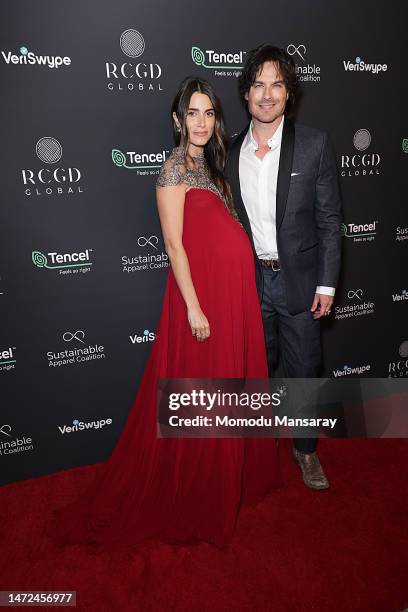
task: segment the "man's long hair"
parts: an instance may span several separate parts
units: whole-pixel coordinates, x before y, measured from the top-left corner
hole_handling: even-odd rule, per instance
[[[233,211],[232,197],[230,188],[224,174],[224,168],[226,163],[228,142],[221,104],[211,84],[205,80],[199,77],[189,76],[182,81],[176,94],[171,109],[171,116],[175,113],[181,126],[181,131],[178,131],[173,119],[173,133],[176,146],[183,146],[186,162],[188,157],[188,134],[186,126],[186,121],[187,113],[192,95],[197,92],[207,95],[210,100],[215,113],[215,122],[214,131],[209,141],[204,147],[204,156],[208,166],[211,178],[224,197],[229,209]]]
[[[296,65],[291,57],[285,50],[275,46],[267,44],[263,44],[248,52],[245,65],[239,79],[239,91],[242,98],[245,103],[245,96],[255,81],[262,67],[265,62],[273,62],[277,65],[284,81],[289,96],[285,109],[285,114],[289,115],[293,112],[299,89],[299,84],[296,69]]]

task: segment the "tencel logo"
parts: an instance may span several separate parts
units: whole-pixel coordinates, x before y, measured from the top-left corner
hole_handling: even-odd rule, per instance
[[[372,366],[369,364],[363,364],[365,365],[354,366],[344,365],[342,369],[333,370],[333,376],[337,378],[340,377],[351,376],[356,375],[360,376],[370,371]]]
[[[214,71],[214,76],[225,77],[235,76],[236,77],[240,76],[244,64],[246,51],[227,52],[223,51],[222,52],[209,49],[203,50],[197,46],[192,46],[191,51],[191,58],[195,65],[205,69],[212,70]]]
[[[287,47],[287,53],[294,58],[296,66],[296,72],[298,76],[298,80],[302,82],[321,82],[321,67],[315,64],[308,63],[306,57],[307,49],[304,43],[298,44],[290,43]]]
[[[169,150],[163,150],[159,152],[141,153],[133,151],[129,151],[125,153],[118,149],[112,149],[112,161],[117,167],[129,170],[136,170],[136,176],[148,176],[160,174],[159,173],[161,166],[166,160],[170,152]]]
[[[40,55],[33,51],[29,51],[28,47],[23,45],[19,50],[19,54],[17,54],[12,51],[6,51],[2,50],[1,52],[4,62],[8,65],[21,65],[45,67],[52,69],[57,69],[61,67],[66,67],[71,65],[71,58],[67,56]]]
[[[107,418],[105,419],[101,419],[89,421],[84,421],[76,419],[73,420],[71,425],[64,425],[58,426],[58,429],[62,435],[74,433],[82,431],[91,430],[100,430],[107,426],[110,426],[113,422],[111,418]]]
[[[46,355],[48,367],[58,368],[75,364],[84,364],[91,361],[102,360],[106,358],[104,345],[92,344],[85,340],[85,334],[84,330],[66,330],[62,335],[62,340],[70,345],[68,347],[58,351],[47,351]]]
[[[395,302],[403,302],[408,301],[408,291],[405,289],[404,288],[401,292],[392,294],[392,301]]]
[[[341,177],[366,177],[380,174],[380,168],[381,158],[379,154],[375,152],[367,151],[370,147],[372,140],[371,134],[368,129],[362,128],[355,132],[353,139],[353,144],[357,153],[343,154],[341,157]]]
[[[16,346],[11,346],[13,347],[0,348],[0,372],[7,372],[16,369],[16,362],[17,364],[16,355]]]
[[[137,333],[129,336],[130,340],[133,345],[137,344],[146,343],[150,343],[154,341],[156,337],[156,334],[148,329],[145,329],[141,335]]]
[[[359,56],[357,56],[354,61],[343,60],[343,67],[346,72],[356,72],[360,73],[363,72],[368,73],[373,75],[377,75],[387,71],[388,67],[386,63],[369,63],[365,61]]]
[[[90,255],[93,249],[85,249],[85,251],[68,253],[48,252],[46,255],[39,251],[33,251],[31,256],[33,264],[38,268],[43,268],[51,270],[57,270],[59,274],[63,276],[68,275],[73,275],[81,273],[87,273],[90,271],[93,264],[90,260]]]
[[[137,245],[142,249],[141,253],[130,256],[125,255],[121,257],[122,263],[122,271],[128,273],[153,270],[164,269],[169,267],[168,255],[161,249],[159,249],[159,238],[155,235],[142,235],[137,238]]]
[[[138,61],[145,52],[146,46],[143,35],[136,29],[130,28],[125,30],[120,34],[119,41],[119,47],[123,54],[132,61],[106,61],[105,66],[106,84],[108,91],[122,91],[135,93],[156,92],[163,91],[160,79],[162,75],[162,68],[158,63],[152,62],[149,57],[144,61]]]
[[[372,242],[375,238],[377,231],[378,220],[370,222],[357,224],[353,223],[341,223],[341,234],[344,238],[351,239],[356,243],[367,242]]]
[[[394,360],[389,362],[388,367],[388,377],[404,377],[408,376],[408,340],[404,340],[400,345],[398,351],[398,355],[401,359]]]
[[[82,178],[82,172],[75,166],[66,166],[59,163],[62,158],[62,145],[57,139],[51,136],[46,136],[39,139],[35,146],[35,151],[37,158],[48,166],[39,168],[25,169],[21,170],[22,178],[24,189],[24,194],[29,197],[34,196],[38,197],[54,195],[75,195],[83,193],[83,183],[79,184]]]
[[[0,456],[8,456],[24,452],[31,451],[34,449],[32,437],[24,435],[15,435],[10,424],[4,424],[0,426]]]

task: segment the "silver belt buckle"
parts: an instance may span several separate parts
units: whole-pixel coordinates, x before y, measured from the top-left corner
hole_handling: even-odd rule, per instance
[[[279,271],[280,269],[280,265],[278,260],[272,260],[272,262],[271,266],[273,271]],[[275,268],[275,263],[278,267]]]

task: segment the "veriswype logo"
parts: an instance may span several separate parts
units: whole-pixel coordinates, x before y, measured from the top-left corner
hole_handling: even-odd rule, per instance
[[[16,354],[16,346],[0,349],[0,372],[5,372],[16,369],[16,361],[17,363],[15,352]]]
[[[398,359],[394,361],[390,361],[388,365],[388,377],[404,377],[408,376],[408,340],[404,340],[400,345],[398,351],[398,356],[402,359]]]
[[[246,51],[227,52],[223,51],[221,52],[208,49],[204,51],[199,46],[192,46],[191,51],[191,58],[195,65],[205,69],[214,70],[214,76],[233,76],[238,77],[241,73],[244,64]]]
[[[51,270],[58,270],[59,275],[72,275],[80,273],[87,273],[91,271],[93,263],[90,259],[90,254],[93,250],[92,248],[79,252],[64,253],[52,252],[48,252],[46,255],[39,251],[32,251],[32,263],[39,268],[45,268]]]
[[[94,430],[99,430],[106,426],[111,425],[113,421],[110,417],[105,419],[101,419],[89,421],[84,421],[76,419],[72,420],[72,425],[66,425],[58,426],[59,431],[62,435],[79,432],[79,431]]]
[[[342,369],[333,369],[333,376],[337,378],[342,377],[357,375],[359,376],[371,370],[371,364],[367,363],[362,365],[354,366],[344,365]]]
[[[12,427],[8,424],[0,425],[0,456],[7,456],[22,452],[25,452],[33,450],[33,440],[31,437],[23,435],[15,436],[12,433]]]
[[[149,343],[154,341],[156,337],[156,334],[148,329],[144,329],[143,334],[137,334],[137,333],[129,336],[131,342],[134,346],[134,344]]]
[[[73,166],[65,167],[59,164],[54,167],[45,167],[33,169],[21,169],[24,188],[24,192],[26,196],[35,196],[39,197],[43,196],[67,194],[68,195],[83,193],[82,184],[78,184],[82,177],[82,173],[77,167]],[[49,136],[40,138],[36,144],[35,149],[37,157],[43,162],[51,166],[58,163],[62,157],[62,145],[56,138]]]
[[[126,61],[122,62],[112,61],[106,61],[105,66],[107,82],[107,89],[110,91],[127,91],[132,92],[163,91],[161,84],[159,80],[162,74],[162,69],[159,64],[148,61]],[[130,28],[122,32],[119,42],[120,48],[124,55],[133,60],[137,60],[141,57],[145,50],[145,41],[141,33],[135,29]]]
[[[375,309],[375,304],[373,301],[363,298],[364,294],[363,289],[359,288],[357,289],[349,289],[347,292],[347,303],[343,303],[335,307],[335,319],[340,320],[355,317],[359,317],[373,314]]]
[[[359,56],[357,56],[353,62],[348,60],[343,60],[343,67],[346,72],[364,72],[376,75],[380,74],[382,72],[386,72],[388,68],[387,64],[383,63],[368,63]]]
[[[307,50],[305,44],[296,44],[290,43],[287,47],[288,54],[292,56],[296,64],[296,71],[299,81],[304,82],[321,82],[321,67],[313,63],[314,64],[307,63],[306,56]]]
[[[68,56],[38,55],[34,52],[28,50],[27,46],[21,46],[19,50],[19,56],[11,51],[1,51],[4,62],[8,65],[12,64],[15,65],[34,65],[53,69],[57,69],[62,66],[71,66],[71,60]]]
[[[378,220],[369,222],[357,224],[353,223],[342,223],[340,231],[343,237],[349,239],[353,239],[353,242],[357,243],[364,242],[370,242],[374,240],[376,235],[377,230]]]
[[[404,289],[399,293],[393,293],[392,296],[392,301],[395,302],[401,302],[408,301],[408,291],[405,289]]]
[[[155,235],[151,235],[149,236],[139,236],[137,240],[137,245],[144,250],[149,251],[132,256],[122,256],[122,271],[128,273],[165,268],[169,267],[168,256],[163,250],[158,248],[159,238]]]
[[[368,152],[362,153],[370,147],[372,138],[368,129],[358,129],[353,136],[353,144],[358,153],[348,154],[341,155],[341,177],[350,177],[379,175],[381,158],[378,153]]]
[[[143,153],[137,153],[134,151],[129,151],[125,153],[118,149],[112,149],[112,162],[118,167],[136,171],[137,176],[158,175],[161,166],[166,160],[170,152],[169,150],[162,150],[161,152]]]
[[[47,351],[46,355],[49,367],[57,368],[74,364],[87,362],[106,358],[105,350],[103,345],[94,344],[92,345],[85,341],[85,332],[82,330],[66,331],[62,334],[63,341],[69,343],[73,342],[74,345],[60,351]]]

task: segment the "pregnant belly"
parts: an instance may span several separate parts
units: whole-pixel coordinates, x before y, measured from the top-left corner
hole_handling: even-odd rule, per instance
[[[187,192],[184,214],[183,231],[183,243],[189,257],[195,258],[197,257],[207,259],[212,258],[225,260],[231,263],[238,260],[245,264],[253,265],[253,256],[248,236],[241,226],[232,216],[218,196],[208,190],[200,189],[192,189]]]

